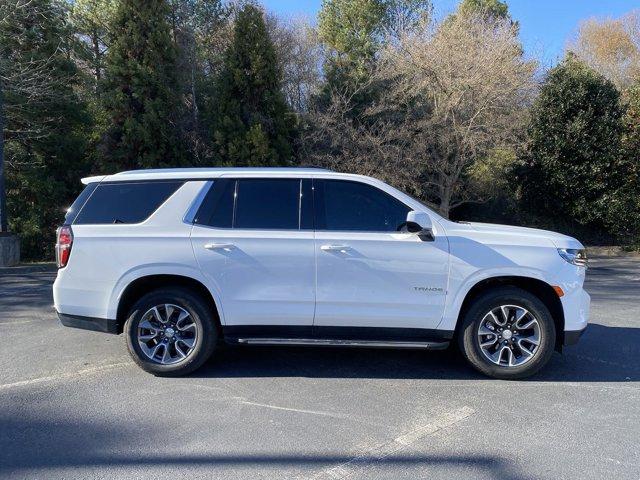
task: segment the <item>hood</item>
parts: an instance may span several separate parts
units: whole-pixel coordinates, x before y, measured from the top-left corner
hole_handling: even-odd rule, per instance
[[[539,229],[507,225],[471,222],[461,224],[467,225],[470,230],[483,234],[498,237],[522,237],[522,240],[533,241],[539,240],[540,242],[548,241],[552,242],[557,248],[583,248],[583,245],[575,238],[559,233],[551,231]]]

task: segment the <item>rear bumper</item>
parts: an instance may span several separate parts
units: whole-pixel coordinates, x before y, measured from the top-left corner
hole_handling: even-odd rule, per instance
[[[564,340],[563,345],[568,346],[577,344],[582,335],[586,331],[587,327],[580,330],[564,331]]]
[[[57,312],[58,317],[62,325],[69,327],[114,334],[119,334],[119,326],[117,320],[108,319],[64,314]]]

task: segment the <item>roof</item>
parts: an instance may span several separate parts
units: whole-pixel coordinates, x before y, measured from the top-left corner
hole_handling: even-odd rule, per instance
[[[128,181],[151,180],[198,180],[216,178],[229,175],[254,176],[256,175],[265,176],[287,177],[292,176],[309,176],[320,173],[334,173],[329,170],[320,168],[258,168],[237,167],[233,168],[183,168],[149,169],[126,171],[110,175],[86,177],[82,179],[82,183],[86,184],[104,181]]]

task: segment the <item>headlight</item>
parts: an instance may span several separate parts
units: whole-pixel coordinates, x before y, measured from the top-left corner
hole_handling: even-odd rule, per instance
[[[577,249],[557,248],[558,252],[561,257],[569,263],[578,266],[587,267],[587,257],[585,249]]]

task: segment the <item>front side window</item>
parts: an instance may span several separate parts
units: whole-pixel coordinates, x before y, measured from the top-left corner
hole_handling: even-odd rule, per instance
[[[184,182],[178,181],[150,181],[146,182],[120,182],[100,184],[96,187],[84,203],[73,220],[73,224],[133,224],[142,222],[152,215]]]
[[[407,214],[411,209],[403,203],[385,192],[373,186],[359,182],[335,180],[316,180],[314,184],[315,194],[316,230],[343,231],[381,232],[395,232],[406,220]]]

